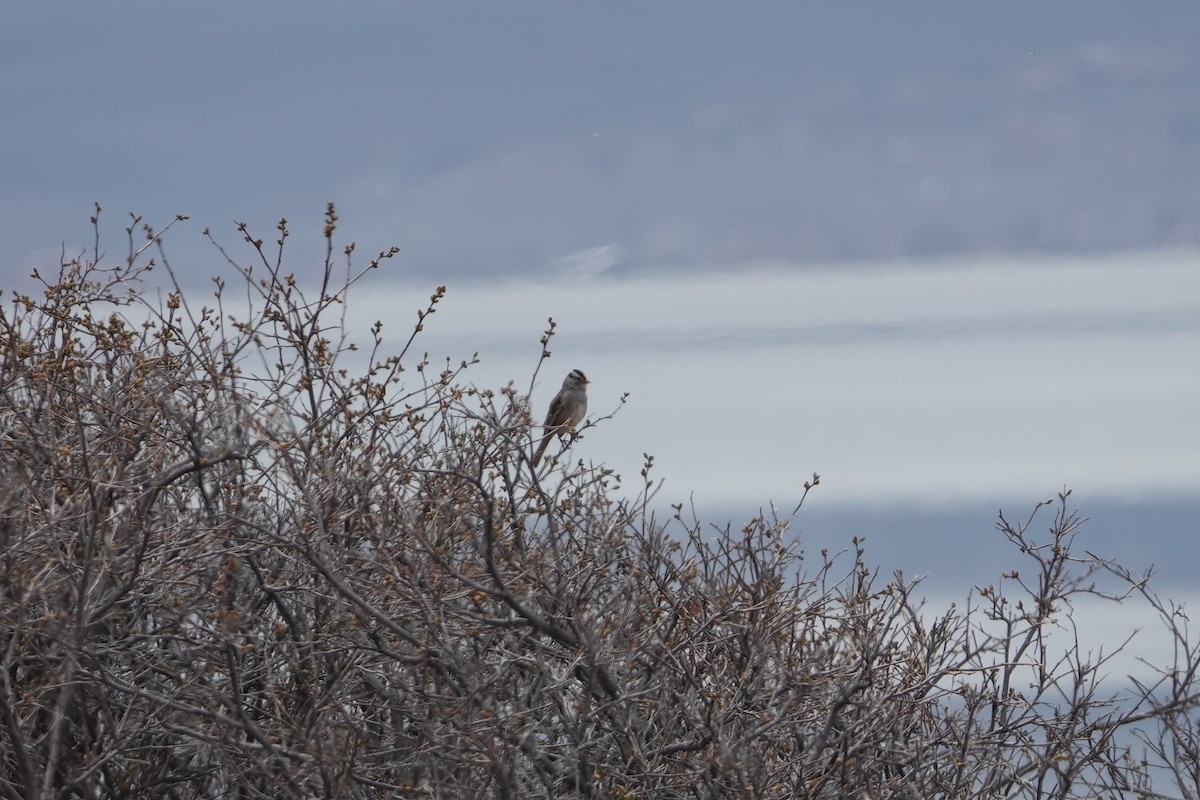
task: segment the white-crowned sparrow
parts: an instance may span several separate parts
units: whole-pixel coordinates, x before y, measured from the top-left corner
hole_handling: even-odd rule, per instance
[[[587,412],[587,400],[586,387],[589,382],[584,373],[578,369],[574,369],[565,378],[561,389],[551,402],[544,426],[545,433],[532,459],[532,464],[535,468],[554,436],[561,437],[569,432],[573,432],[576,426],[582,422]]]

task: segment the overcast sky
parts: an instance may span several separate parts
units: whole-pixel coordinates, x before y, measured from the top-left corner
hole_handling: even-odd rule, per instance
[[[351,238],[401,244],[413,270],[432,275],[531,275],[569,269],[604,247],[598,262],[630,272],[728,266],[765,258],[803,264],[1020,251],[1087,252],[1200,244],[1200,9],[1195,3],[1057,2],[755,3],[695,2],[360,2],[352,5],[292,1],[179,5],[150,2],[6,4],[0,15],[3,258],[23,266],[76,231],[96,199],[118,216],[132,210],[155,219],[182,212],[215,229],[234,219],[270,224],[283,215],[317,233],[323,202],[337,200]]]
[[[177,213],[191,216],[167,241],[176,266],[202,286],[223,267],[200,233],[206,227],[236,249],[235,219],[269,239],[282,216],[294,229],[291,269],[302,275],[316,264],[324,203],[337,202],[344,236],[367,254],[398,244],[402,253],[351,308],[365,326],[380,317],[399,340],[434,285],[449,284],[449,296],[425,344],[436,355],[484,355],[474,379],[483,386],[528,378],[545,318],[555,316],[562,332],[533,402],[540,410],[571,367],[591,375],[593,411],[608,411],[624,391],[631,401],[615,420],[588,434],[576,451],[635,475],[642,451],[655,453],[670,501],[694,495],[703,509],[790,505],[813,470],[824,476],[813,506],[860,510],[863,503],[955,508],[1031,504],[1066,485],[1098,502],[1143,503],[1148,515],[1172,497],[1172,530],[1194,529],[1200,513],[1200,91],[1200,3],[1078,0],[992,3],[458,2],[74,2],[6,4],[0,14],[0,268],[6,286],[88,244],[92,202],[104,205],[106,251],[121,253],[120,232],[132,210],[161,226]]]

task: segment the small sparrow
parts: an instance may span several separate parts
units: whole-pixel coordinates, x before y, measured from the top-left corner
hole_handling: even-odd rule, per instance
[[[536,467],[554,435],[560,437],[569,432],[573,432],[577,424],[581,423],[587,411],[587,400],[586,387],[589,382],[584,373],[578,369],[573,369],[565,379],[561,389],[551,402],[544,426],[545,433],[532,459],[532,465]]]

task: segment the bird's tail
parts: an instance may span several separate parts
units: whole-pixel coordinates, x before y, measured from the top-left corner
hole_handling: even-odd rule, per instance
[[[553,436],[553,432],[547,432],[543,437],[539,445],[532,458],[531,463],[532,467],[536,468],[540,461]]]

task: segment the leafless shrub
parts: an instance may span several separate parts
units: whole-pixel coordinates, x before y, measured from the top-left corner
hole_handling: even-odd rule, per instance
[[[748,798],[1198,797],[1197,652],[1182,609],[1152,593],[1146,578],[1084,553],[1073,543],[1081,522],[1061,495],[1044,539],[1032,533],[1041,513],[1001,527],[1021,561],[999,584],[972,592],[964,607],[932,612],[904,577],[880,578],[857,541],[847,556],[806,558],[789,528],[794,516],[760,516],[739,529],[708,530],[682,513],[656,518],[650,456],[634,489],[606,468],[556,457],[534,472],[527,399],[511,385],[489,392],[462,382],[467,363],[436,369],[423,357],[383,354],[378,323],[361,371],[346,369],[345,301],[356,281],[349,247],[335,253],[336,216],[330,206],[320,287],[311,291],[282,269],[286,222],[271,248],[241,228],[253,262],[226,257],[234,278],[218,281],[212,300],[198,308],[173,281],[161,302],[141,283],[153,267],[172,275],[158,232],[132,222],[125,262],[104,268],[99,254],[67,260],[39,297],[17,296],[0,314],[0,650],[3,654],[0,789],[9,798],[124,797]],[[1046,633],[1071,629],[1072,600],[1084,594],[1151,604],[1175,639],[1177,653],[1152,682],[1115,680],[1077,641],[1057,648]],[[439,287],[419,314],[414,338],[443,296]]]

